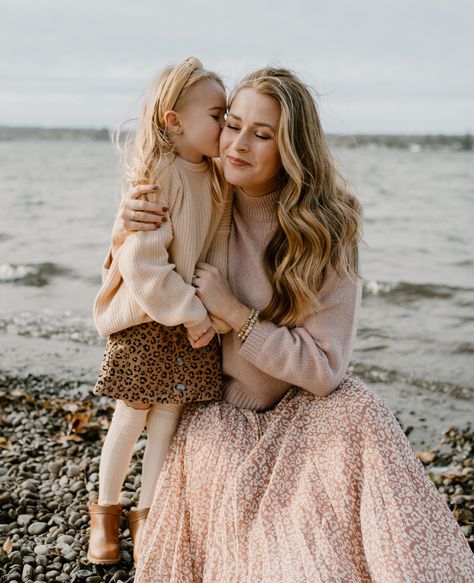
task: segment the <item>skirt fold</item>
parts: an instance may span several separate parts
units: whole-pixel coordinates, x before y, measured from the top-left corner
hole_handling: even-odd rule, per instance
[[[355,377],[347,376],[336,391],[322,400],[300,389],[292,388],[274,409],[261,413],[239,409],[227,403],[191,404],[185,411],[157,486],[136,574],[136,583],[445,583],[469,583],[474,581],[474,559],[466,541],[445,503],[439,496],[394,417],[380,398],[374,395]]]

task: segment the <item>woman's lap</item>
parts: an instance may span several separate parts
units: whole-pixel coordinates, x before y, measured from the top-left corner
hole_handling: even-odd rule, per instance
[[[239,409],[225,402],[191,406],[184,416],[157,487],[136,579],[137,583],[156,581],[242,583],[272,582],[293,583],[303,582],[422,581],[458,582],[474,579],[474,568],[472,556],[454,520],[429,480],[395,419],[378,396],[373,395],[357,378],[348,375],[335,393],[324,399],[319,399],[304,391],[292,389],[273,410],[261,413]]]

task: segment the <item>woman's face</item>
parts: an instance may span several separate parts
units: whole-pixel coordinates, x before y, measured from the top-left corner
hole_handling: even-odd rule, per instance
[[[222,161],[225,178],[229,183],[239,187],[249,196],[261,196],[274,191],[278,188],[277,174],[281,166],[281,159],[277,144],[277,133],[281,111],[280,105],[276,99],[251,88],[247,88],[239,91],[232,102],[220,140],[220,156]]]

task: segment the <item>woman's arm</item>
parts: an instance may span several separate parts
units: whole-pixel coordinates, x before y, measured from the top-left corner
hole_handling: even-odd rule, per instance
[[[264,372],[274,377],[303,388],[319,396],[326,396],[337,387],[346,371],[350,360],[356,329],[361,289],[361,280],[355,277],[340,276],[333,271],[319,294],[320,306],[317,313],[307,316],[301,326],[291,328],[280,326],[268,321],[258,321],[241,347],[239,354]],[[235,331],[239,331],[253,306],[245,306],[234,296],[226,280],[218,275],[215,270],[204,264],[199,264],[198,275],[198,295],[202,300],[207,309],[229,323]]]

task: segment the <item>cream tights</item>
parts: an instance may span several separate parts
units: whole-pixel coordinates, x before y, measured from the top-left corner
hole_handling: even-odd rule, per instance
[[[133,452],[133,448],[146,424],[148,436],[143,461],[141,492],[138,509],[150,507],[159,474],[183,410],[183,405],[177,404],[157,404],[148,409],[136,409],[122,401],[117,401],[116,408],[102,450],[99,472],[99,505],[105,505],[118,504],[120,492],[128,470]]]

